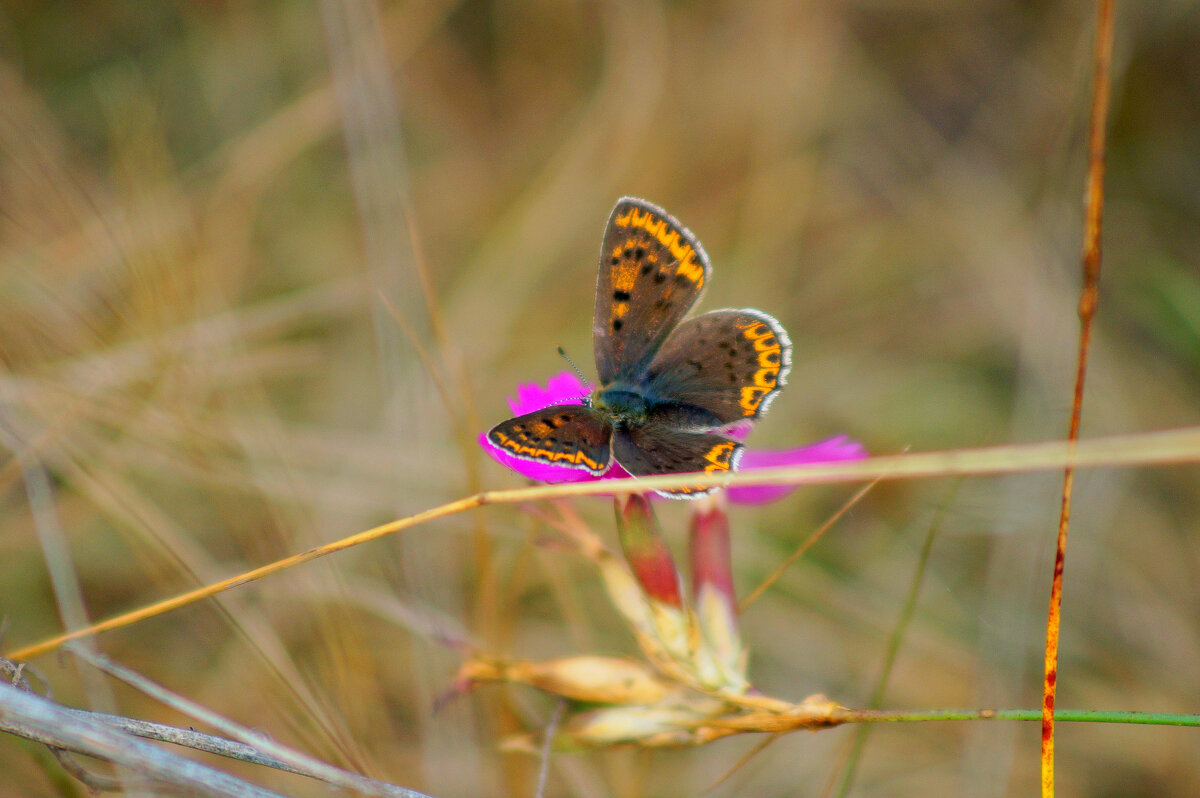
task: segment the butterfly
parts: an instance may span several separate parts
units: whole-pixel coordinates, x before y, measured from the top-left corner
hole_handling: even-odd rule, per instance
[[[599,387],[578,404],[553,405],[503,422],[488,431],[489,442],[519,458],[585,470],[600,477],[616,462],[633,476],[698,472],[711,474],[735,471],[742,449],[734,429],[761,417],[784,384],[790,365],[791,344],[784,329],[774,317],[755,309],[721,309],[684,319],[702,295],[712,273],[708,256],[694,235],[660,207],[641,199],[626,197],[617,201],[604,231],[594,311],[593,340]],[[713,489],[696,487],[658,491],[671,498],[697,498]]]

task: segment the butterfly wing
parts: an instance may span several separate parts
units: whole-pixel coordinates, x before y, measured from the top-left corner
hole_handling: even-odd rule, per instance
[[[669,336],[649,366],[646,377],[649,391],[655,399],[700,408],[712,414],[723,424],[744,420],[755,420],[762,416],[771,401],[784,385],[790,365],[791,344],[782,326],[770,315],[751,309],[726,309],[701,314],[682,323]]]
[[[617,201],[606,227],[600,260],[594,317],[594,349],[599,379],[602,385],[617,380],[639,378],[670,332],[695,304],[708,280],[711,268],[707,255],[693,234],[660,208],[643,200],[627,197]]]
[[[692,432],[650,424],[617,428],[613,436],[613,455],[617,462],[634,476],[648,476],[677,473],[727,473],[735,470],[743,448],[740,443],[712,433]],[[672,498],[697,498],[711,492],[712,488],[684,488],[660,491],[660,495]]]
[[[545,408],[505,421],[491,429],[487,436],[491,443],[513,456],[547,464],[587,470],[597,477],[609,469],[612,431],[610,424],[592,409],[581,405],[558,405]]]

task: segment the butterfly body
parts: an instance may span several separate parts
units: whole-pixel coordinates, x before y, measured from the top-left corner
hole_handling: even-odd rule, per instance
[[[643,424],[647,422],[654,402],[652,397],[648,396],[646,392],[626,383],[620,383],[602,387],[592,394],[587,404],[601,417],[614,426],[622,424]]]
[[[586,470],[599,477],[616,462],[634,476],[692,472],[715,473],[734,471],[742,448],[733,431],[744,422],[757,420],[784,384],[790,361],[790,343],[781,325],[773,317],[751,308],[712,311],[684,320],[706,286],[711,270],[707,255],[693,235],[662,209],[638,198],[622,198],[614,208],[606,228],[600,262],[593,330],[600,387],[579,404],[551,406],[504,422],[488,432],[489,441],[516,457]],[[659,491],[673,498],[690,498],[706,494],[711,488]]]

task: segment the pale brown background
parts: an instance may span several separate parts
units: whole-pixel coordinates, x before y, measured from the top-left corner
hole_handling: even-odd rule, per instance
[[[780,318],[796,346],[790,384],[750,443],[779,448],[847,432],[878,453],[1058,438],[1065,434],[1072,380],[1092,10],[1087,2],[673,2],[357,3],[9,3],[0,8],[0,596],[5,651],[61,629],[16,449],[51,476],[50,499],[90,616],[99,619],[484,487],[516,486],[520,479],[481,457],[473,437],[504,416],[515,385],[560,371],[559,343],[590,373],[590,316],[600,229],[615,198],[630,193],[663,205],[699,235],[716,268],[704,307],[758,306]],[[100,637],[104,652],[206,705],[337,763],[442,796],[531,795],[536,763],[496,752],[502,734],[541,727],[553,705],[528,691],[491,689],[431,713],[459,660],[438,639],[467,633],[496,653],[525,657],[635,650],[586,565],[531,543],[546,530],[516,509],[493,509],[414,530],[234,591],[222,599]],[[1038,707],[1043,630],[1060,475],[880,486],[744,618],[755,682],[787,699],[819,691],[856,706],[871,694],[927,529],[941,518],[927,578],[883,702],[889,708]],[[1102,298],[1084,418],[1086,436],[1197,424],[1200,390],[1200,3],[1119,3]],[[1196,468],[1081,474],[1064,601],[1059,707],[1194,712],[1200,701],[1200,533]],[[868,743],[853,795],[1027,796],[1037,785],[1037,725],[945,723],[880,727]],[[1059,796],[1192,795],[1200,778],[1200,741],[1194,729],[1072,724],[1058,730]],[[702,793],[756,742],[748,737],[690,752],[572,754],[554,759],[549,795],[667,796]],[[735,510],[735,578],[748,591],[850,493],[823,487],[766,508]],[[711,795],[816,795],[838,769],[850,729],[781,738]],[[78,794],[34,748],[0,739],[1,794]],[[88,705],[75,667],[47,655],[36,662],[65,703]],[[291,795],[325,795],[310,781],[220,764]],[[187,725],[186,721],[121,688],[114,704],[121,713]],[[578,510],[610,536],[609,506],[587,499]],[[679,544],[687,508],[669,506],[662,519]],[[420,297],[418,265],[428,270],[434,314]]]

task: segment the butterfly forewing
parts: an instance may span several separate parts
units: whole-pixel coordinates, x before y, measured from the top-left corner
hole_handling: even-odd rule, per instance
[[[487,435],[490,442],[515,457],[555,465],[584,469],[595,475],[603,474],[610,467],[610,443],[612,432],[610,423],[590,408],[579,405],[558,405],[549,407],[505,421],[491,429]]]
[[[601,384],[639,378],[669,333],[694,305],[707,283],[711,269],[706,253],[691,232],[659,207],[643,200],[626,197],[617,202],[606,227],[599,267],[593,331],[596,364]]]
[[[735,470],[743,447],[740,443],[712,433],[692,432],[651,425],[641,425],[616,429],[613,438],[613,455],[617,462],[634,476],[651,476],[660,474],[697,472],[706,474],[727,473]],[[711,491],[712,487],[702,488],[684,488],[658,491],[662,495],[674,498],[697,498]]]
[[[730,310],[726,309],[702,314],[680,324],[668,338],[647,369],[646,383],[652,396],[702,408],[717,417],[723,424],[759,418],[784,384],[790,365],[791,343],[779,322],[769,315],[753,309]]]

